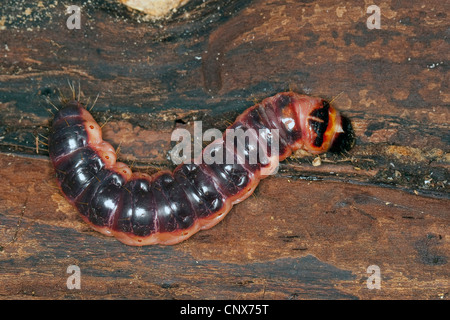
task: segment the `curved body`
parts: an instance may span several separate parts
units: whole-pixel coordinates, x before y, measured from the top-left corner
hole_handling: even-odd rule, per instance
[[[101,129],[86,109],[76,100],[70,101],[55,115],[49,140],[49,153],[56,172],[58,183],[67,200],[77,208],[84,220],[99,232],[116,238],[126,244],[138,246],[156,244],[176,244],[188,238],[201,229],[208,229],[220,222],[235,204],[250,196],[260,181],[275,170],[278,163],[300,148],[312,153],[326,152],[342,131],[340,114],[324,100],[290,92],[282,92],[245,110],[228,129],[279,130],[278,152],[268,151],[266,162],[249,163],[248,159],[242,163],[220,164],[215,163],[181,164],[172,172],[163,170],[152,176],[142,173],[132,173],[128,165],[116,161],[115,149],[102,139]],[[226,135],[212,143],[226,148]],[[248,154],[249,145],[245,145],[244,155]],[[236,150],[227,150],[237,156]]]

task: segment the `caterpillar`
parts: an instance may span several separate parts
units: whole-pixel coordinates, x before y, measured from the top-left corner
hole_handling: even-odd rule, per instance
[[[234,205],[244,200],[252,194],[260,180],[273,173],[278,162],[283,160],[300,148],[314,154],[319,154],[338,147],[343,143],[343,137],[351,131],[351,124],[324,99],[291,92],[281,92],[260,102],[244,111],[227,130],[257,130],[261,132],[275,130],[278,134],[278,148],[275,152],[266,147],[266,161],[248,162],[249,150],[256,147],[244,142],[243,159],[237,161],[240,156],[235,147],[230,150],[226,135],[210,144],[222,148],[233,155],[233,163],[211,163],[185,162],[180,164],[172,171],[161,171],[151,176],[141,172],[132,172],[129,166],[117,160],[115,149],[108,142],[103,141],[101,128],[78,97],[66,102],[53,117],[48,142],[50,158],[55,170],[57,182],[66,199],[79,211],[83,220],[100,233],[111,236],[128,245],[137,246],[158,244],[171,245],[184,241],[200,230],[209,229],[221,221]],[[274,142],[270,134],[258,137],[257,144],[266,143],[270,145]],[[205,156],[207,146],[201,153]]]

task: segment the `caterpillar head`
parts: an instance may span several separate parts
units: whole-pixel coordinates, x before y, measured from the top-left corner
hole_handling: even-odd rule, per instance
[[[305,113],[302,118],[302,131],[303,149],[311,153],[316,154],[322,153],[327,151],[342,152],[349,150],[354,145],[354,135],[352,127],[349,120],[341,115],[338,111],[325,100],[319,99],[310,104],[310,107],[305,109]]]

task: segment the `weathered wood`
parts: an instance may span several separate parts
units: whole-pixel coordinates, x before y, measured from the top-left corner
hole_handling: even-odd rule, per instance
[[[65,8],[61,3],[29,1],[10,1],[0,8],[0,140],[0,175],[3,186],[0,196],[0,299],[45,298],[150,298],[301,299],[305,298],[418,299],[448,299],[449,157],[448,22],[445,1],[384,1],[379,4],[382,16],[381,30],[368,30],[366,6],[356,0],[337,3],[333,1],[192,1],[169,20],[154,24],[140,21],[138,16],[109,1],[71,2],[82,7],[82,30],[67,30]],[[196,234],[190,240],[176,246],[128,247],[90,230],[57,190],[45,145],[51,107],[45,97],[58,104],[59,90],[70,96],[67,80],[79,81],[83,100],[100,94],[93,114],[104,126],[104,138],[120,149],[120,159],[148,172],[174,167],[167,159],[171,133],[175,127],[193,128],[193,121],[203,120],[203,128],[225,129],[235,116],[258,100],[287,89],[328,98],[352,120],[357,139],[355,147],[347,154],[321,156],[321,166],[311,166],[313,157],[296,155],[283,164],[278,175],[263,181],[253,197],[236,206],[225,220],[213,229]],[[75,264],[82,269],[82,290],[67,290],[67,266]],[[366,285],[369,265],[379,265],[382,277],[381,290],[369,290]]]
[[[52,170],[47,160],[31,160],[2,155],[0,159],[1,174],[10,185],[1,193],[1,253],[0,296],[11,298],[31,297],[74,298],[139,298],[242,298],[259,299],[322,298],[440,298],[448,288],[448,200],[433,199],[390,189],[333,182],[295,180],[273,177],[262,182],[254,196],[236,206],[223,222],[214,228],[194,235],[190,240],[172,247],[154,246],[139,248],[124,246],[113,239],[98,234],[83,223],[74,209],[63,199],[52,178]],[[382,272],[382,290],[368,291],[365,282],[368,276],[365,269],[372,264],[378,265]],[[82,271],[82,291],[66,289],[66,270],[69,265],[78,265]]]

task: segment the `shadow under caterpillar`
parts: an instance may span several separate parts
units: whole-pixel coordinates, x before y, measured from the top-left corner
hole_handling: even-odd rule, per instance
[[[254,146],[244,143],[244,149],[240,154],[235,146],[230,150],[226,135],[212,143],[232,153],[233,163],[181,163],[173,172],[161,171],[151,176],[145,173],[133,172],[126,164],[116,161],[116,153],[113,147],[102,139],[101,128],[78,98],[68,101],[54,116],[48,142],[50,157],[56,172],[57,181],[66,199],[77,208],[84,220],[94,229],[106,235],[115,237],[125,244],[137,246],[156,244],[172,245],[184,241],[198,231],[211,228],[222,220],[234,205],[244,200],[252,194],[260,180],[274,172],[278,163],[300,148],[316,155],[332,149],[346,149],[349,136],[353,134],[350,122],[324,99],[283,91],[245,110],[228,129],[259,130],[276,130],[278,134],[278,151],[266,149],[266,161],[249,162],[248,155]],[[271,137],[257,137],[256,144],[272,144]]]

